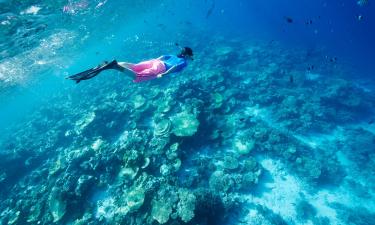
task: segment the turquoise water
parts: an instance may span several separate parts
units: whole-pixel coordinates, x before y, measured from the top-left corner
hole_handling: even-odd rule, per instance
[[[192,225],[289,224],[375,224],[375,120],[374,67],[375,49],[373,28],[375,23],[373,2],[341,1],[326,2],[322,1],[232,1],[217,0],[193,1],[121,1],[117,0],[43,1],[21,1],[1,0],[0,8],[0,224],[188,224]],[[159,79],[138,83],[132,82],[132,74],[109,70],[92,79],[78,83],[63,78],[111,60],[137,62],[169,54],[179,54],[179,48],[176,44],[193,48],[194,58],[181,73],[169,74]]]

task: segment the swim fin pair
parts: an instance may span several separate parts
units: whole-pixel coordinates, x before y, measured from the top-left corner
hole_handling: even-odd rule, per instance
[[[108,69],[116,69],[119,67],[117,62],[118,61],[114,60],[110,62],[105,62],[104,64],[87,70],[74,75],[73,75],[66,77],[66,79],[75,80],[77,84],[78,83],[83,80],[87,80],[92,78],[96,76],[102,71]]]

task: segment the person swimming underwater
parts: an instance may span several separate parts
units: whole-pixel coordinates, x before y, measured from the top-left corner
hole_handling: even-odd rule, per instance
[[[134,82],[140,82],[157,78],[160,78],[165,75],[171,73],[179,72],[183,70],[187,65],[187,60],[193,60],[193,50],[189,47],[184,47],[178,55],[163,55],[158,58],[140,62],[135,64],[126,62],[118,62],[114,60],[110,62],[106,62],[102,65],[92,68],[77,74],[66,77],[66,79],[74,80],[78,83],[83,80],[87,80],[92,78],[96,76],[101,72],[105,70],[112,69],[118,70],[122,72],[127,70],[133,73],[135,76]]]

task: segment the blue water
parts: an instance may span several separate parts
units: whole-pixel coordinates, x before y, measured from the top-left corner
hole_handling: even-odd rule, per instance
[[[0,0],[0,224],[198,224],[202,225],[245,224],[375,224],[375,95],[374,66],[375,52],[375,8],[373,1],[322,1],[295,0],[289,1],[244,1],[206,0],[174,1],[170,0],[150,1],[89,0],[25,1]],[[76,84],[65,77],[96,66],[104,61],[116,60],[135,63],[168,54],[179,54],[180,48],[175,44],[192,47],[195,57],[181,73],[168,74],[159,79],[134,84],[132,74],[112,70],[103,72],[95,78]]]

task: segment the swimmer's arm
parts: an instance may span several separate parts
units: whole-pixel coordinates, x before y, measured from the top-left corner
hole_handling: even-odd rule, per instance
[[[165,75],[171,73],[175,70],[177,66],[173,66],[165,72],[157,75],[158,78],[160,78]]]
[[[170,55],[163,55],[159,57],[156,59],[163,60],[167,60],[172,56]]]

